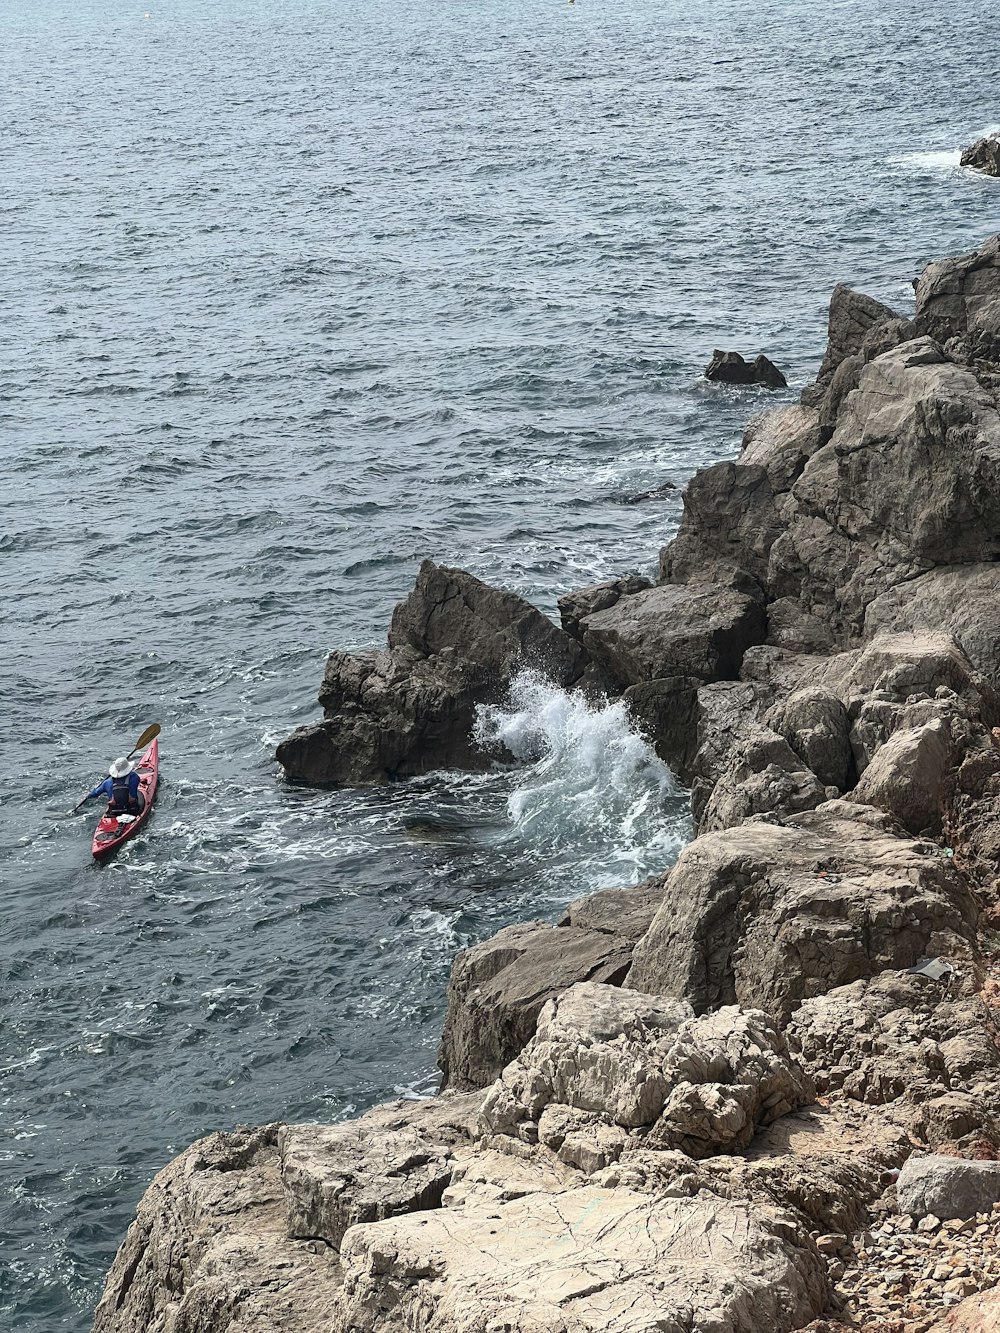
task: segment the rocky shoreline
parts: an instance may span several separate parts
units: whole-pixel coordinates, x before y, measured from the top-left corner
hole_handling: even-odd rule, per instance
[[[739,459],[700,471],[688,486],[680,530],[662,553],[657,583],[631,577],[563,597],[559,629],[518,597],[426,561],[381,653],[330,655],[320,697],[325,719],[290,736],[277,753],[292,780],[380,783],[442,765],[483,765],[471,738],[477,707],[499,700],[513,671],[528,663],[568,688],[623,697],[658,752],[690,786],[697,836],[665,876],[573,902],[559,924],[518,924],[462,953],[454,963],[440,1057],[445,1090],[433,1101],[392,1103],[339,1126],[277,1125],[213,1135],[188,1149],[153,1180],[109,1274],[94,1333],[430,1333],[789,1333],[793,1330],[916,1333],[1000,1329],[1000,601],[1000,236],[972,254],[931,264],[918,278],[912,319],[842,286],[832,295],[827,355],[801,401],[751,421]]]

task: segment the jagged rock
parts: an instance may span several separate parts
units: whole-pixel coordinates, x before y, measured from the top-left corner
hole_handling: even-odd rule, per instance
[[[943,1219],[955,1218],[963,1219],[991,1211],[994,1204],[1000,1202],[1000,1161],[970,1161],[948,1156],[935,1155],[921,1156],[910,1156],[901,1171],[895,1187],[900,1211],[918,1218],[931,1214]]]
[[[688,781],[693,757],[697,748],[698,704],[698,691],[701,681],[694,677],[672,676],[633,685],[624,691],[623,697],[633,721],[653,745],[658,756],[666,762],[682,781]]]
[[[661,902],[665,875],[649,878],[635,886],[624,888],[608,888],[572,901],[558,924],[599,932],[633,942],[638,941],[647,930]]]
[[[493,1333],[501,1327],[524,1333],[667,1333],[758,1333],[763,1327],[782,1333],[800,1327],[822,1308],[829,1295],[823,1261],[799,1239],[786,1215],[721,1200],[661,1199],[629,1191],[585,1187],[553,1194],[536,1194],[488,1207],[441,1210],[351,1229],[343,1243],[344,1305],[335,1333],[385,1333],[386,1328],[433,1328],[444,1333]]]
[[[739,743],[728,765],[716,781],[698,823],[699,833],[718,831],[738,824],[756,815],[782,815],[812,809],[839,793],[836,789],[826,787],[791,748],[784,738],[764,727],[753,727],[746,738]]]
[[[907,967],[926,955],[966,955],[973,939],[976,908],[968,886],[936,846],[898,837],[889,818],[867,807],[831,800],[817,809],[775,823],[753,822],[697,838],[682,854],[665,883],[663,904],[646,936],[637,944],[626,984],[633,989],[685,999],[699,1012],[714,1005],[734,1003],[762,1009],[783,1023],[802,1001],[887,968]]]
[[[538,1124],[538,1141],[562,1155],[569,1135],[575,1131],[572,1160],[583,1166],[582,1148],[592,1144],[588,1164],[600,1167],[617,1158],[630,1141],[626,1132],[607,1137],[607,1127],[625,1131],[648,1129],[640,1141],[646,1147],[679,1148],[694,1158],[744,1149],[758,1127],[812,1100],[813,1088],[789,1059],[784,1041],[762,1013],[728,1008],[695,1019],[687,1005],[618,989],[590,984],[575,986],[545,1006],[534,1038],[488,1092],[481,1113],[485,1133],[519,1135],[525,1122]]]
[[[566,633],[577,639],[581,638],[580,623],[587,616],[614,606],[621,598],[650,588],[653,584],[644,577],[633,575],[624,578],[608,581],[562,595],[558,601],[562,627]]]
[[[339,1299],[340,1271],[328,1248],[288,1239],[283,1228],[284,1208],[275,1145],[277,1126],[212,1135],[194,1144],[156,1176],[140,1202],[136,1216],[110,1270],[95,1316],[94,1333],[233,1333],[237,1330],[266,1330],[270,1333],[329,1333]]]
[[[774,493],[788,491],[803,469],[807,461],[825,443],[817,409],[796,405],[768,410],[752,418],[743,435],[738,466],[762,466]]]
[[[764,355],[758,355],[752,363],[748,363],[739,353],[714,350],[709,364],[704,373],[706,378],[715,382],[743,385],[760,384],[772,389],[787,387],[787,382],[781,371]]]
[[[853,793],[853,799],[860,803],[873,805],[890,813],[911,833],[939,831],[947,789],[947,777],[955,762],[954,746],[945,726],[939,718],[919,727],[896,731],[874,754]]]
[[[586,980],[620,984],[630,964],[634,940],[607,931],[553,926],[538,922],[512,926],[458,954],[453,965],[448,992],[448,1005],[438,1060],[443,1076],[442,1086],[462,1089],[488,1087],[534,1034],[537,1017],[546,1002],[576,982]]]
[[[660,586],[619,599],[614,606],[581,619],[582,643],[594,661],[623,687],[673,676],[690,676],[706,681],[737,676],[745,647],[764,638],[764,614],[758,602],[731,589],[710,585]]]
[[[983,137],[961,151],[960,165],[971,167],[991,176],[1000,176],[1000,141],[994,138]]]
[[[932,629],[952,634],[978,671],[988,678],[995,687],[1000,687],[1000,563],[946,565],[932,570],[911,581],[895,586],[882,594],[866,609],[865,634],[869,638],[882,631],[912,631]]]
[[[956,985],[962,978],[951,974],[941,982],[890,970],[872,979],[856,982],[804,1002],[792,1017],[787,1029],[788,1043],[814,1079],[819,1093],[879,1106],[891,1106],[897,1123],[933,1144],[949,1143],[973,1133],[1000,1142],[1000,1053],[995,1026],[981,998]],[[950,1101],[956,1084],[965,1090],[961,1116],[969,1122],[955,1125]]]
[[[732,765],[737,763],[741,749],[750,743],[759,719],[771,697],[770,692],[753,682],[715,682],[698,690],[697,748],[690,766],[692,789],[692,814],[697,826],[701,823],[709,800],[716,784]]]
[[[950,359],[967,364],[989,393],[996,393],[1000,366],[1000,236],[994,236],[977,250],[965,255],[946,259],[927,266],[915,283],[917,327],[941,342]]]
[[[331,1126],[303,1124],[282,1126],[278,1138],[281,1178],[285,1197],[287,1234],[294,1238],[319,1238],[337,1251],[349,1226],[439,1206],[453,1175],[455,1145],[470,1141],[476,1129],[481,1095],[449,1094],[423,1102],[398,1102],[380,1106],[358,1119]]]
[[[942,1319],[934,1323],[927,1333],[990,1333],[1000,1327],[1000,1289],[975,1295],[954,1305]]]
[[[852,754],[850,740],[850,724],[844,704],[833,692],[822,687],[812,686],[795,692],[766,715],[765,720],[788,744],[824,786],[834,786],[841,792],[848,789],[852,766]]]
[[[838,367],[845,359],[860,354],[866,337],[872,329],[883,323],[899,319],[896,312],[873,298],[850,288],[844,284],[837,284],[832,295],[829,308],[827,347],[816,383],[802,392],[803,405],[818,407]]]
[[[513,673],[526,664],[544,672],[565,688],[582,681],[589,661],[579,645],[518,596],[489,587],[468,573],[423,562],[412,594],[395,608],[390,629],[388,651],[354,654],[335,652],[329,655],[320,696],[326,719],[318,725],[300,728],[278,746],[277,757],[290,779],[316,783],[375,783],[440,767],[484,768],[494,759],[478,748],[472,732],[478,705],[498,701]]]

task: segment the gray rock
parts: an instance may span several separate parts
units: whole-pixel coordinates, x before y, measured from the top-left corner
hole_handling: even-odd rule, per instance
[[[758,466],[763,468],[775,494],[788,491],[801,473],[807,461],[825,442],[816,409],[795,404],[761,413],[751,419],[744,433],[738,466]]]
[[[554,927],[537,922],[512,926],[458,954],[453,965],[448,992],[448,1004],[438,1061],[443,1074],[443,1086],[461,1089],[487,1087],[533,1036],[538,1015],[547,1001],[578,981],[590,980],[620,984],[630,964],[634,940],[604,931],[572,927]]]
[[[277,757],[290,779],[312,783],[376,783],[441,767],[485,768],[494,760],[476,745],[472,730],[479,705],[498,701],[515,671],[529,665],[548,674],[557,684],[568,687],[582,681],[589,661],[579,645],[518,596],[491,588],[469,574],[423,562],[412,594],[395,608],[390,629],[388,651],[352,654],[337,651],[329,655],[319,698],[326,716],[322,724],[300,728],[278,746]]]
[[[764,1327],[782,1333],[801,1327],[822,1309],[829,1295],[823,1260],[797,1237],[788,1215],[719,1199],[664,1199],[623,1189],[609,1190],[587,1186],[552,1194],[534,1194],[498,1204],[441,1210],[351,1229],[343,1243],[344,1306],[333,1333],[385,1333],[387,1310],[394,1328],[432,1328],[438,1333],[493,1333],[503,1327],[522,1333],[581,1333],[596,1329],[635,1333],[757,1333]]]
[[[923,726],[896,731],[875,753],[853,793],[853,799],[861,804],[873,805],[890,813],[911,833],[939,832],[948,790],[948,775],[956,763],[955,748],[946,727],[939,718]]]
[[[931,1213],[942,1219],[973,1217],[978,1212],[990,1212],[994,1203],[1000,1202],[1000,1161],[971,1161],[953,1157],[936,1155],[920,1156],[910,1156],[901,1171],[895,1187],[900,1211],[918,1218]]]
[[[698,745],[698,720],[699,716],[698,689],[702,682],[695,677],[673,676],[629,686],[624,692],[623,697],[634,723],[654,747],[658,757],[665,761],[683,782],[689,782],[692,762]]]
[[[817,405],[817,400],[822,398],[836,370],[845,359],[861,353],[865,339],[877,325],[900,318],[896,312],[879,301],[839,283],[834,289],[829,306],[827,347],[816,384],[802,394],[803,402],[808,405]]]
[[[980,248],[968,254],[935,262],[925,268],[915,284],[916,322],[919,329],[949,346],[949,352],[956,351],[966,360],[981,358],[995,360],[998,349],[997,339],[1000,334],[1000,236],[993,236]]]
[[[469,1142],[475,1132],[481,1098],[479,1094],[443,1095],[425,1102],[398,1102],[380,1106],[358,1119],[331,1126],[303,1124],[282,1126],[278,1138],[281,1178],[285,1198],[287,1234],[294,1238],[318,1238],[337,1251],[349,1226],[439,1206],[453,1175],[455,1145]]]
[[[991,176],[1000,176],[1000,141],[994,138],[985,137],[978,140],[961,151],[960,165],[971,167]]]
[[[574,900],[568,906],[558,925],[600,932],[634,943],[644,935],[661,903],[665,875],[650,878],[635,886],[624,888],[607,888]]]
[[[753,727],[737,746],[727,766],[716,781],[698,823],[699,834],[731,827],[757,815],[782,815],[813,809],[838,792],[826,788],[783,738],[766,727]]]
[[[1000,686],[1000,563],[990,562],[940,566],[911,581],[897,585],[880,595],[866,610],[864,626],[867,638],[885,631],[909,631],[928,630],[943,631],[953,635],[977,670],[987,677],[995,688]]]
[[[706,378],[715,382],[742,385],[758,384],[773,389],[787,387],[787,382],[781,371],[765,356],[759,354],[752,363],[747,363],[740,353],[714,350],[709,364],[704,373]]]
[[[729,589],[712,585],[659,586],[620,599],[614,606],[587,616],[580,623],[583,645],[594,660],[623,687],[673,676],[690,676],[706,681],[737,676],[745,647],[762,640],[764,632],[764,615],[758,601]]]
[[[813,1086],[789,1058],[784,1041],[763,1014],[728,1008],[695,1019],[687,1005],[629,991],[590,984],[575,986],[545,1006],[534,1038],[487,1093],[481,1112],[485,1132],[517,1135],[524,1122],[538,1122],[540,1142],[561,1153],[571,1125],[582,1144],[609,1125],[626,1131],[648,1129],[639,1142],[648,1148],[678,1148],[696,1158],[745,1149],[758,1127],[811,1101]],[[590,1161],[604,1166],[609,1154],[606,1148],[591,1153]],[[630,1140],[626,1133],[618,1137],[612,1154],[617,1157]],[[584,1113],[577,1121],[562,1112]]]
[[[579,640],[581,620],[594,613],[614,606],[621,598],[647,589],[652,586],[651,581],[641,576],[634,575],[605,582],[563,595],[558,600],[562,627],[567,634]]]
[[[850,742],[850,724],[844,704],[831,690],[813,686],[795,692],[766,716],[766,721],[788,744],[824,786],[834,786],[841,792],[847,790],[852,767],[852,754]]]
[[[869,808],[831,800],[817,809],[775,823],[753,822],[697,838],[682,854],[665,883],[663,904],[645,937],[637,944],[626,984],[633,989],[688,1000],[698,1013],[721,1003],[762,1009],[783,1023],[802,1001],[887,968],[907,967],[923,957],[967,955],[974,939],[977,910],[968,885],[935,846],[896,836],[890,819]]]
[[[267,1330],[276,1333],[328,1333],[339,1300],[341,1271],[327,1248],[289,1239],[283,1230],[284,1206],[275,1146],[277,1126],[212,1135],[194,1144],[157,1175],[139,1203],[137,1214],[111,1268],[95,1316],[93,1333],[233,1333],[237,1330]]]

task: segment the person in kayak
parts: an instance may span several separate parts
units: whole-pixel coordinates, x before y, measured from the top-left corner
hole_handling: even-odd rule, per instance
[[[126,757],[120,757],[113,762],[109,770],[109,777],[88,793],[88,798],[95,798],[102,795],[109,799],[109,814],[138,814],[143,808],[144,802],[140,789],[139,775],[135,772],[133,763]]]

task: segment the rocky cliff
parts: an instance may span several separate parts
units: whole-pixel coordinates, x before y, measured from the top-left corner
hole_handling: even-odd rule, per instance
[[[321,697],[327,717],[278,749],[288,773],[305,781],[378,781],[442,763],[481,763],[468,738],[472,718],[522,660],[543,661],[562,685],[622,692],[657,748],[691,784],[698,835],[667,875],[572,903],[560,923],[514,926],[455,960],[440,1059],[446,1090],[434,1101],[389,1104],[342,1126],[279,1125],[212,1136],[189,1149],[154,1180],[110,1272],[95,1333],[497,1333],[783,1333],[867,1328],[887,1333],[1000,1329],[1000,620],[996,614],[1000,544],[1000,237],[973,254],[931,265],[918,279],[912,319],[844,287],[834,291],[824,364],[800,402],[752,421],[739,459],[701,471],[688,486],[681,530],[661,555],[659,583],[627,578],[563,598],[561,631],[515,597],[427,563],[395,617],[385,653],[331,656]]]

